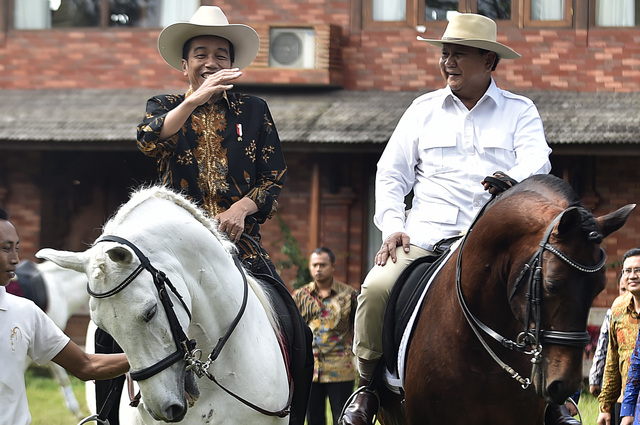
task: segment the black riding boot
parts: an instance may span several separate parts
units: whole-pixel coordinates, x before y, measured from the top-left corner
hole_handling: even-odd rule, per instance
[[[557,405],[551,404],[547,406],[545,414],[545,425],[579,425],[582,423],[570,415],[569,411],[565,405]]]
[[[104,415],[100,417],[107,419],[111,425],[119,425],[119,416],[120,394],[115,388],[122,388],[125,379],[124,375],[110,380],[95,380],[96,409],[96,413]],[[105,354],[122,353],[122,350],[108,333],[97,327],[95,334],[95,353]],[[104,412],[102,411],[103,407],[107,410]],[[113,395],[110,394],[114,391]]]
[[[349,404],[345,406],[339,421],[339,425],[372,425],[380,404],[379,399],[373,388],[369,387],[370,383],[365,379],[360,376],[360,386],[349,399]]]

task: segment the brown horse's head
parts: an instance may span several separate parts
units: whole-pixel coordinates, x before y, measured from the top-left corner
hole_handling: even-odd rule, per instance
[[[526,240],[538,240],[533,256],[530,242],[528,248],[514,254],[508,286],[511,309],[523,326],[523,338],[534,352],[532,382],[538,395],[550,403],[561,404],[578,389],[582,376],[583,349],[590,340],[586,328],[589,310],[594,299],[605,287],[605,251],[599,246],[603,239],[623,226],[635,205],[628,205],[610,214],[597,218],[580,204],[568,185],[552,179],[556,196],[548,196],[547,189],[541,191],[549,203],[537,208],[538,217]],[[524,202],[524,208],[532,207]]]

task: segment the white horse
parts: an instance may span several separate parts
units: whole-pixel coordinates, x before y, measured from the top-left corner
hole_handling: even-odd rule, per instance
[[[277,321],[267,297],[260,286],[233,258],[234,245],[218,232],[213,223],[191,202],[167,189],[156,187],[138,190],[104,227],[102,236],[86,251],[78,253],[43,249],[36,256],[51,260],[62,266],[86,273],[93,296],[90,301],[90,311],[93,322],[112,335],[127,355],[143,397],[134,423],[183,422],[191,424],[285,424],[291,389],[280,341]],[[186,340],[195,340],[198,350],[181,348],[190,344]],[[110,239],[110,234],[124,239]],[[163,272],[168,282],[157,271]]]
[[[55,323],[59,327],[64,330],[70,317],[89,301],[89,296],[86,289],[87,281],[86,275],[70,269],[63,268],[52,262],[46,261],[40,263],[33,263],[37,271],[43,277],[48,303],[46,313]],[[78,402],[73,392],[68,374],[62,367],[51,361],[48,365],[59,384],[69,410],[78,418],[82,416]],[[29,367],[29,361],[24,367]]]

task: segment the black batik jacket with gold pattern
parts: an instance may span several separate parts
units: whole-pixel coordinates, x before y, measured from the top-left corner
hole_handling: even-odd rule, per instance
[[[148,99],[145,118],[137,129],[137,146],[144,154],[156,158],[160,182],[182,192],[202,206],[212,217],[229,208],[231,204],[246,196],[253,200],[259,211],[245,219],[245,232],[260,241],[259,225],[274,215],[278,207],[277,199],[283,187],[287,170],[278,134],[266,102],[258,97],[236,93],[228,93],[219,101],[212,105],[205,104],[198,107],[187,120],[180,131],[164,141],[158,139],[167,113],[179,105],[192,91],[179,95],[160,95]]]

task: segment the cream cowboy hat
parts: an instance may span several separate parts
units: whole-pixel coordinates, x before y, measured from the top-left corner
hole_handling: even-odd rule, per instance
[[[460,13],[453,16],[450,20],[441,39],[440,40],[428,39],[418,36],[418,40],[426,42],[437,47],[441,47],[445,44],[454,44],[479,48],[494,52],[501,58],[510,59],[516,59],[522,56],[510,48],[502,44],[497,42],[497,24],[491,19],[481,15],[466,13]]]
[[[227,39],[234,47],[235,54],[234,67],[242,69],[250,65],[258,53],[260,42],[257,32],[249,26],[241,24],[229,24],[228,19],[220,8],[215,6],[200,6],[188,22],[180,22],[171,24],[164,28],[158,37],[158,48],[161,55],[166,62],[175,69],[182,71],[182,52],[184,44],[190,39],[197,36],[208,35],[217,36]]]

